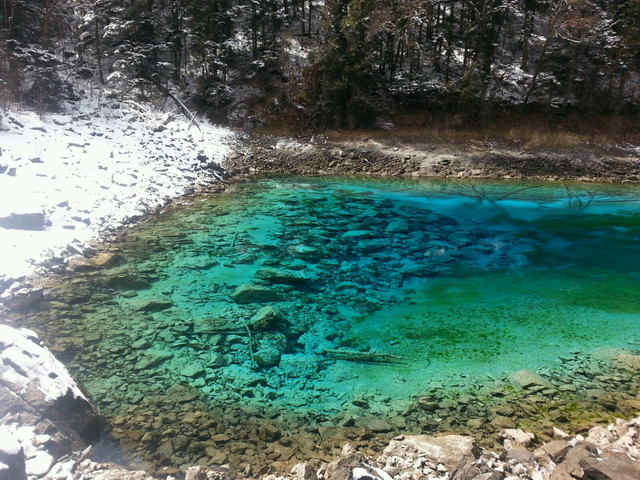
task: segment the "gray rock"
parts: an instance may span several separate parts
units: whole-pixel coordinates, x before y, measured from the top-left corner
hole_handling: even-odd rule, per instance
[[[524,465],[528,469],[532,469],[535,464],[535,459],[534,454],[525,448],[521,447],[514,447],[506,452],[506,460],[508,461],[512,460],[519,464]]]
[[[371,462],[363,455],[359,453],[350,451],[346,452],[343,451],[343,457],[332,462],[327,466],[324,478],[334,480],[344,480],[348,479],[357,480],[392,480],[392,477],[383,470],[370,465]]]
[[[0,217],[0,227],[8,229],[27,230],[43,230],[45,227],[46,218],[44,212],[34,212],[30,213],[12,213],[8,216],[4,217]]]
[[[554,440],[547,443],[540,447],[539,451],[540,450],[547,454],[555,463],[561,463],[564,459],[567,453],[571,447],[569,443],[565,440]]]
[[[385,463],[389,459],[393,457],[402,457],[407,463],[407,468],[411,468],[417,459],[422,458],[434,464],[442,464],[448,472],[453,473],[470,459],[474,458],[477,451],[476,441],[471,437],[456,435],[450,435],[439,437],[420,435],[418,436],[402,436],[394,438],[386,448],[378,461]]]
[[[520,429],[505,429],[500,432],[499,436],[505,443],[505,448],[508,449],[507,445],[507,441],[509,442],[509,446],[522,446],[526,447],[534,440],[535,436],[534,434],[525,432]]]
[[[22,288],[11,293],[5,292],[0,298],[0,302],[9,309],[15,311],[22,311],[30,309],[30,308],[43,300],[44,296],[44,290],[41,288]]]
[[[557,466],[550,475],[549,480],[572,480],[583,477],[584,471],[582,464],[584,464],[587,459],[595,458],[597,451],[596,447],[592,445],[583,443],[577,445],[568,451],[564,461]]]
[[[609,451],[604,454],[602,459],[598,459],[590,457],[582,458],[579,462],[584,471],[582,480],[636,480],[640,479],[640,462],[634,461],[625,452]]]
[[[188,468],[185,476],[185,480],[207,480],[207,468],[200,466],[193,466]]]

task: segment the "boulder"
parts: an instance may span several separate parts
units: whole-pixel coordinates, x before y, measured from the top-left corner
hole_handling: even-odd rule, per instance
[[[503,444],[507,450],[514,446],[521,446],[526,447],[534,440],[535,436],[534,434],[525,432],[520,429],[504,429],[499,433],[499,438],[503,440]]]
[[[558,463],[563,461],[567,453],[571,447],[568,441],[564,440],[553,440],[541,446],[539,450],[543,452],[549,456],[553,462]]]
[[[303,463],[298,463],[292,468],[291,473],[295,475],[295,480],[317,480],[317,476],[316,472],[309,464]]]
[[[328,464],[323,478],[330,479],[377,480],[392,480],[392,477],[382,469],[372,466],[370,460],[363,455],[352,450],[351,446],[347,444],[343,449],[342,457]]]
[[[626,453],[615,451],[609,451],[602,455],[601,459],[590,457],[580,459],[580,466],[585,470],[581,480],[636,480],[640,479],[640,462],[634,461]]]
[[[15,311],[22,311],[27,310],[43,300],[44,296],[44,290],[41,288],[28,288],[24,287],[12,292],[4,292],[0,298],[0,302],[9,309]]]
[[[47,418],[58,424],[67,426],[65,433],[74,437],[78,444],[93,442],[100,437],[101,419],[95,408],[88,400],[62,364],[42,345],[34,332],[24,329],[19,330],[5,325],[0,325],[0,383],[13,392],[43,418]]]
[[[452,474],[459,468],[463,466],[470,460],[474,459],[478,449],[475,441],[472,437],[457,435],[450,435],[439,437],[434,437],[423,435],[416,436],[401,436],[394,438],[384,450],[378,461],[386,464],[389,459],[400,457],[406,462],[405,468],[411,468],[418,459],[423,459],[436,465],[442,464],[446,470]]]

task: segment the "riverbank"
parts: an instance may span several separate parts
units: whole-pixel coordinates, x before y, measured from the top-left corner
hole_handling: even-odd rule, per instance
[[[283,138],[271,135],[245,135],[241,141],[242,148],[230,155],[225,167],[231,175],[263,174],[284,175],[368,175],[461,178],[480,178],[629,183],[640,183],[640,147],[635,145],[605,146],[586,144],[569,147],[531,149],[516,142],[501,142],[489,139],[482,141],[449,139],[440,137],[430,138],[389,134],[382,136],[371,135],[355,138],[334,133],[303,138]]]

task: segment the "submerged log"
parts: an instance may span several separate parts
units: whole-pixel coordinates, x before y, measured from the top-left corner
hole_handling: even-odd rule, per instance
[[[405,358],[403,357],[390,354],[386,354],[374,352],[363,352],[354,350],[340,349],[325,349],[321,352],[325,355],[333,357],[337,359],[366,363],[391,363],[405,360]]]

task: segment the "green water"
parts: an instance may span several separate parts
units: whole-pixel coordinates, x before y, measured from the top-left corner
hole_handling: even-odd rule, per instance
[[[587,185],[372,180],[343,178],[266,179],[235,187],[233,192],[198,199],[153,218],[126,233],[116,247],[124,259],[119,265],[75,275],[54,289],[46,330],[61,342],[58,350],[111,420],[143,414],[150,400],[179,405],[174,388],[186,388],[221,416],[240,405],[253,415],[309,415],[326,420],[357,408],[380,413],[399,411],[432,387],[506,376],[520,369],[537,370],[552,367],[560,356],[603,349],[638,348],[640,330],[640,188]],[[356,399],[366,397],[366,407]]]

